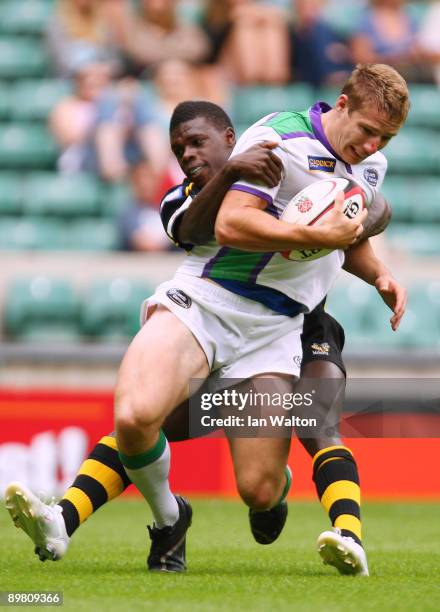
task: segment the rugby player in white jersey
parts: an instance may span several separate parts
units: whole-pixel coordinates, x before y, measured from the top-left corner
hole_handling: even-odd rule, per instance
[[[176,544],[176,534],[179,536],[181,560],[184,559],[184,546],[182,551],[183,542],[181,541],[190,519],[190,513],[188,505],[180,497],[177,502],[180,512],[179,519],[172,528],[171,525],[172,505],[170,501],[170,493],[166,483],[167,467],[168,452],[166,443],[161,436],[150,452],[136,454],[142,456],[141,462],[148,458],[147,466],[151,466],[150,469],[145,469],[139,468],[136,461],[131,462],[130,459],[125,458],[125,463],[130,463],[133,467],[128,466],[128,473],[137,472],[143,471],[144,480],[138,478],[141,490],[147,498],[152,508],[158,527],[155,528],[155,537],[162,540],[161,544],[163,550],[163,540],[168,540],[167,545],[174,537],[174,544]],[[231,445],[241,494],[245,498],[256,500],[255,491],[250,491],[248,496],[243,491],[243,484],[240,488],[240,474],[243,470],[246,474],[246,467],[241,465],[242,451],[240,451],[240,447],[243,442],[248,442],[244,446],[246,455],[249,457],[248,451],[255,453],[258,447],[260,452],[267,449],[269,453],[273,453],[275,458],[275,463],[280,464],[275,467],[276,475],[276,479],[272,478],[272,485],[269,492],[265,492],[266,499],[256,505],[271,507],[280,497],[280,493],[285,487],[285,475],[284,470],[287,457],[285,452],[286,446],[283,441],[280,451],[279,440],[275,444],[269,443],[269,446],[263,448],[261,445],[266,445],[267,440],[263,440],[257,441],[257,446],[253,445],[253,441],[237,441]],[[205,361],[201,358],[199,345],[194,343],[193,337],[180,327],[173,318],[169,316],[169,312],[159,308],[151,318],[151,321],[167,321],[166,325],[170,325],[170,329],[175,329],[175,338],[189,360],[189,364],[185,361],[184,373],[187,378],[187,370],[191,365],[191,359],[196,358],[197,365],[191,369],[198,375],[204,376],[207,373]],[[131,411],[122,410],[117,421],[122,432],[125,432],[119,437],[123,440],[125,434],[130,433],[133,437],[132,443],[135,448],[139,448],[144,443],[142,433],[146,430],[154,428],[154,420],[152,417],[158,414],[151,408],[153,411],[149,418],[146,417],[141,409],[135,402],[128,402],[126,398],[125,404],[125,408],[131,407]],[[297,245],[304,246],[345,246],[353,241],[360,232],[360,227],[356,226],[355,232],[353,230],[354,224],[349,228],[345,219],[337,218],[333,220],[337,222],[336,229],[330,230],[334,232],[337,237],[330,238],[326,238],[321,235],[313,235],[310,241],[304,240],[304,234],[293,238],[286,236],[285,241],[281,247],[283,250]],[[166,298],[160,294],[156,294],[156,299],[159,303],[162,299],[170,310],[174,307],[167,301],[172,301],[175,308],[179,307],[183,310],[191,310],[191,296],[194,301],[199,299],[199,286],[196,284],[191,286],[188,291],[186,283],[177,287],[174,281],[171,285],[167,283],[164,287]],[[135,384],[135,388],[140,384],[136,377],[141,373],[138,371],[134,379],[128,373],[127,368],[132,369],[129,365],[132,360],[130,357],[138,356],[141,360],[141,370],[143,365],[145,369],[141,371],[149,381],[150,373],[145,365],[150,362],[139,345],[140,339],[139,334],[128,353],[121,369],[121,383],[118,388],[120,400],[127,397],[127,393],[132,396],[132,399],[136,399],[136,393],[133,397],[126,385],[130,386],[131,379]],[[283,330],[292,328],[294,333],[288,334],[289,354],[291,350],[298,338],[298,327],[296,322],[292,325],[284,319],[278,319],[277,311],[275,309],[274,314],[269,315],[271,323],[275,322],[276,325],[280,320]],[[244,370],[234,370],[239,374],[229,374],[229,376],[242,377],[261,373],[258,371],[250,372],[245,368],[247,367],[246,360],[244,360]],[[369,276],[368,280],[374,281],[378,278],[377,271],[377,265],[372,257],[371,259],[373,263],[368,272]],[[150,328],[150,332],[145,337],[158,342],[157,330],[151,329],[151,325],[147,323],[143,330]],[[270,346],[271,352],[275,345],[279,344],[279,339],[273,333],[269,324]],[[206,336],[199,338],[199,342],[205,349],[205,353],[209,358],[209,344],[211,340],[206,341]],[[165,395],[171,396],[169,403],[175,402],[174,398],[177,397],[177,402],[180,397],[176,389],[169,389]],[[284,365],[278,366],[283,374],[297,374],[293,371]],[[194,166],[192,170],[193,178],[196,179],[196,175],[204,171],[203,168]],[[170,559],[169,567],[157,567],[157,569],[178,569],[178,565],[172,563],[172,559]],[[227,375],[235,365],[232,359],[226,365],[227,371]],[[150,472],[150,474],[155,474],[155,484],[152,485],[152,480],[147,477],[146,472]],[[155,561],[153,553],[150,557],[150,568],[155,569],[154,564]],[[213,291],[217,299],[224,296],[222,291],[217,292]],[[283,308],[287,305],[296,308],[297,304],[290,304],[285,299]],[[259,316],[267,315],[266,311],[261,309],[257,311]],[[288,345],[281,342],[280,346],[280,350],[286,350]],[[402,315],[397,312],[395,314],[396,319],[394,325],[399,322],[396,320]],[[297,315],[291,316],[294,313],[290,313],[286,316],[294,319]],[[249,310],[249,301],[247,298],[244,302]],[[218,370],[226,367],[223,364],[215,368]],[[165,363],[168,363],[170,355],[166,355]],[[156,417],[160,423],[163,418],[163,413],[161,417]],[[146,427],[150,420],[152,422],[150,428]],[[133,454],[126,453],[128,458],[133,457]],[[241,301],[239,300],[234,300],[234,306]],[[138,414],[135,410],[136,405],[140,411]],[[180,292],[176,301],[176,291]],[[194,332],[197,333],[198,329],[196,325]],[[187,342],[192,345],[189,350]],[[255,371],[255,363],[251,366]],[[267,287],[267,284],[262,284],[262,287]],[[324,291],[320,298],[324,296],[326,291]],[[191,174],[190,167],[187,174]],[[390,294],[394,293],[392,288],[391,288]],[[220,345],[221,351],[225,348]],[[140,475],[136,473],[134,479],[138,476]],[[247,480],[242,478],[242,483]],[[339,217],[336,213],[333,217]],[[386,293],[387,287],[383,287]],[[188,323],[191,329],[191,321]],[[185,391],[179,391],[185,395]],[[163,409],[164,414],[168,411]],[[153,549],[155,543],[153,538]],[[369,129],[375,126],[370,125]],[[262,373],[268,370],[261,370]],[[362,146],[358,142],[357,146]],[[121,406],[124,407],[124,401]],[[124,463],[124,454],[122,457]],[[272,134],[271,140],[274,139]],[[191,294],[187,293],[191,290]],[[189,308],[185,308],[189,304]],[[291,225],[289,230],[292,230]],[[369,265],[366,265],[367,270]],[[259,308],[258,303],[256,308]],[[271,368],[270,372],[274,371]],[[132,417],[129,420],[128,416]],[[200,281],[204,283],[207,281]],[[171,351],[171,344],[169,348]],[[162,392],[166,391],[162,389]],[[255,477],[253,482],[255,483]],[[261,507],[259,509],[265,509]]]
[[[249,128],[238,141],[232,155],[262,140],[276,140],[279,146],[275,149],[283,164],[283,179],[273,190],[251,182],[240,181],[233,185],[223,201],[216,220],[215,230],[216,240],[225,248],[206,266],[209,278],[231,291],[252,298],[255,285],[259,287],[258,299],[280,313],[290,306],[293,314],[298,304],[306,307],[305,312],[313,310],[331,286],[344,259],[343,251],[337,250],[318,260],[301,263],[293,272],[279,251],[289,250],[289,228],[278,219],[292,195],[319,178],[330,171],[333,176],[353,178],[364,188],[368,202],[372,203],[384,179],[387,163],[380,150],[396,135],[406,119],[409,108],[408,88],[404,80],[392,67],[384,65],[365,65],[356,67],[345,84],[333,108],[319,102],[304,112],[277,112],[264,118]],[[342,446],[331,445],[318,451],[314,457],[314,478],[321,501],[328,511],[336,530],[324,532],[318,539],[318,548],[324,561],[333,565],[342,573],[369,574],[366,557],[361,545],[359,513],[360,495],[357,468],[350,450]],[[375,263],[369,242],[364,240],[351,254],[349,268],[367,281],[377,283],[383,269]],[[246,469],[250,453],[255,452],[257,440],[230,440],[236,473]],[[237,264],[234,275],[226,274],[235,249],[254,251],[265,254],[254,267]],[[281,440],[271,440],[272,454],[281,457]],[[291,303],[279,299],[276,305],[273,290],[281,292]],[[281,460],[277,471],[282,482]]]

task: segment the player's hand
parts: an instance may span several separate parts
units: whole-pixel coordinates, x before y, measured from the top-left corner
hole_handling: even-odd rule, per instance
[[[274,187],[280,182],[283,170],[283,166],[280,159],[272,150],[278,146],[278,142],[269,142],[267,141],[254,145],[244,152],[234,156],[228,160],[227,165],[235,180],[243,179],[251,181],[263,183],[269,187]]]
[[[324,231],[323,241],[324,241],[323,247],[333,249],[344,249],[355,243],[361,235],[363,231],[363,223],[369,212],[365,209],[355,219],[349,219],[343,212],[344,200],[344,196],[343,192],[339,192],[336,197],[333,209],[327,214],[323,223],[315,228]]]
[[[389,274],[383,274],[376,279],[375,286],[386,305],[393,311],[393,315],[390,319],[391,326],[394,332],[396,331],[405,312],[407,303],[407,290],[402,286]]]

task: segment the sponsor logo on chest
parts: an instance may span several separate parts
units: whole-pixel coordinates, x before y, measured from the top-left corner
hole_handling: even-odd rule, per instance
[[[319,156],[314,156],[308,155],[308,160],[309,170],[316,171],[321,171],[329,173],[334,173],[336,165],[336,159],[327,157]]]

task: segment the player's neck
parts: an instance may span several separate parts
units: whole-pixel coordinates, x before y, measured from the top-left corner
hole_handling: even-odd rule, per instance
[[[321,114],[322,127],[325,135],[332,148],[335,149],[335,144],[334,129],[335,125],[336,113],[335,109],[332,109],[327,112]]]

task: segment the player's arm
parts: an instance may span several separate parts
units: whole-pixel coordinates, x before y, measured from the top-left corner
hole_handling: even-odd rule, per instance
[[[253,146],[244,152],[233,157],[226,161],[225,165],[203,188],[192,201],[190,205],[184,213],[176,230],[176,237],[178,242],[195,245],[203,244],[210,240],[214,237],[214,229],[217,213],[224,197],[231,186],[240,179],[251,181],[261,182],[270,187],[275,187],[280,181],[283,168],[282,163],[277,155],[271,151],[279,144],[275,142],[264,142]]]
[[[342,213],[343,203],[343,193],[338,194],[333,210],[327,215],[326,221],[318,226],[306,226],[282,222],[263,210],[268,206],[268,201],[245,191],[230,190],[226,195],[219,210],[215,226],[215,236],[220,245],[238,248],[249,251],[266,252],[308,248],[345,248],[354,243],[363,230],[362,224],[367,215],[366,209],[359,217],[350,220]]]
[[[381,261],[375,255],[369,240],[363,240],[363,241],[347,250],[345,262],[343,268],[368,283],[375,286],[384,301],[393,312],[390,322],[393,330],[397,330],[406,308],[407,298],[407,294],[406,289],[395,280],[391,273]]]
[[[383,195],[379,191],[376,195],[370,207],[369,206],[368,216],[363,223],[364,229],[358,240],[358,242],[382,233],[390,223],[392,216],[392,211],[391,207]]]

